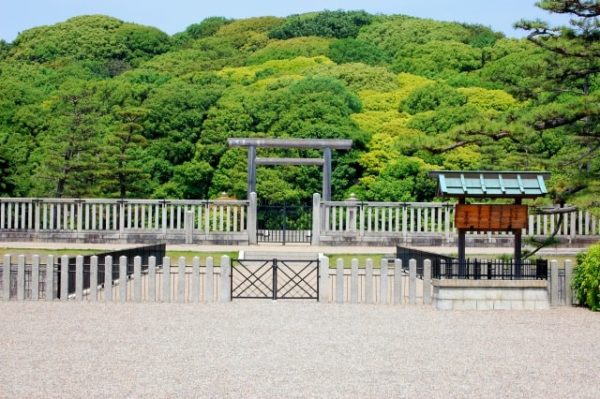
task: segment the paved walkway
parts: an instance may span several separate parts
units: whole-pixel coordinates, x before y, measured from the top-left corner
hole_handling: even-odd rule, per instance
[[[314,302],[246,300],[231,303],[194,305],[172,304],[10,303],[0,302],[0,397],[21,398],[139,397],[160,398],[192,397],[243,398],[597,398],[600,388],[598,375],[600,316],[584,309],[566,308],[544,311],[442,312],[423,306],[380,306],[319,304]]]
[[[300,252],[334,254],[393,254],[397,251],[395,247],[377,246],[314,246],[302,244],[274,245],[261,244],[252,246],[244,245],[168,245],[167,249],[171,251],[190,251],[207,252],[254,251],[278,253],[285,252]],[[130,248],[136,244],[57,243],[39,242],[0,242],[0,248],[29,248],[52,249],[81,249],[114,250]],[[511,254],[513,249],[504,247],[467,247],[467,255],[490,255]],[[545,256],[572,256],[586,249],[584,248],[546,248],[538,253]],[[457,254],[457,247],[413,247],[417,249],[442,254]]]

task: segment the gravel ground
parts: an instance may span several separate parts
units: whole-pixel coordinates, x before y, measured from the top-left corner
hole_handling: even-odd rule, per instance
[[[393,398],[410,397],[428,398],[467,397],[581,397],[598,398],[600,394],[600,315],[581,309],[560,309],[532,312],[439,312],[426,307],[316,304],[311,302],[261,301],[247,300],[229,304],[187,305],[174,304],[0,303],[0,397],[242,397],[246,398],[319,397]]]

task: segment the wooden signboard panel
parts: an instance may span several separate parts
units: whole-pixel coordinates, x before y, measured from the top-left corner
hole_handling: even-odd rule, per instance
[[[525,205],[498,205],[476,204],[457,204],[455,211],[455,224],[457,229],[461,229],[481,231],[504,231],[524,229],[528,227],[528,207]]]

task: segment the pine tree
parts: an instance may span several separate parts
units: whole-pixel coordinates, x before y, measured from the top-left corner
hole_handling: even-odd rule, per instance
[[[567,174],[563,182],[556,187],[563,189],[558,199],[563,201],[576,193],[592,198],[600,187],[596,187],[600,170],[600,89],[600,2],[596,0],[542,0],[535,5],[552,13],[566,14],[571,17],[569,25],[553,27],[543,21],[519,21],[516,26],[529,32],[527,39],[547,52],[548,67],[546,70],[544,84],[538,87],[538,96],[535,105],[525,118],[528,125],[542,137],[538,146],[545,147],[555,138],[562,142],[563,149],[552,158],[553,168],[561,174]]]
[[[120,198],[126,198],[128,192],[134,191],[134,187],[144,183],[142,182],[150,177],[143,171],[138,162],[141,153],[141,149],[147,145],[147,141],[141,133],[143,129],[141,123],[146,118],[148,111],[142,108],[129,107],[117,111],[116,113],[120,121],[119,126],[106,139],[104,166],[105,166],[103,174],[105,186],[112,192],[118,192]]]

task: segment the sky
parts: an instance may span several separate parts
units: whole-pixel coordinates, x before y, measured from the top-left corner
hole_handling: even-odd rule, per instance
[[[534,6],[534,0],[362,0],[270,0],[254,1],[232,0],[37,0],[0,0],[0,38],[8,42],[13,41],[20,32],[36,26],[54,24],[78,15],[103,14],[118,18],[122,20],[156,27],[171,35],[184,30],[188,26],[211,16],[221,16],[229,18],[244,18],[256,16],[286,16],[291,14],[328,9],[363,10],[371,13],[402,14],[439,20],[478,23],[502,32],[511,37],[522,37],[525,33],[513,30],[512,25],[521,18],[530,19],[540,18],[555,24],[568,22],[568,17],[550,14]]]

